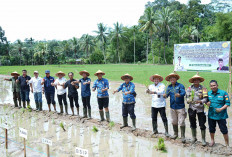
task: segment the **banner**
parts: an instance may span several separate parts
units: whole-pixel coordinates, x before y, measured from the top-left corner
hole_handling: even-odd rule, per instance
[[[205,42],[199,43],[179,44],[175,44],[174,47],[174,70],[177,71],[203,71],[216,72],[220,72],[229,73],[230,65],[229,66],[230,54],[230,48],[231,44],[230,41],[226,41],[222,42]]]

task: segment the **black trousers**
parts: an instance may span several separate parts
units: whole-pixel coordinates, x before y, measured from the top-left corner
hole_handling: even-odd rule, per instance
[[[57,95],[58,99],[59,105],[62,106],[62,100],[65,106],[67,106],[66,93],[65,93],[61,95]]]
[[[188,110],[189,119],[190,123],[190,127],[193,128],[197,128],[196,121],[196,116],[198,116],[199,125],[201,130],[205,130],[206,128],[205,124],[206,122],[206,116],[204,112],[201,112],[197,113],[196,109],[195,111],[190,108]]]
[[[86,96],[88,97],[82,97],[83,107],[86,108],[91,109],[90,102],[90,96]]]
[[[104,108],[108,108],[109,104],[109,97],[105,97],[107,98],[97,98],[99,110],[102,110],[103,108],[104,106]]]
[[[216,123],[218,123],[218,125],[222,134],[228,134],[227,122],[226,119],[216,120],[212,119],[208,117],[209,132],[211,133],[215,133],[216,131]]]
[[[135,103],[130,104],[126,104],[122,103],[122,116],[124,117],[128,117],[128,113],[130,115],[131,119],[136,119],[136,116],[134,112]]]
[[[152,121],[153,121],[157,122],[157,118],[158,112],[159,112],[163,122],[165,122],[163,123],[167,122],[166,112],[166,108],[165,107],[157,108],[153,107],[151,108],[152,116]]]
[[[79,108],[78,97],[78,95],[73,95],[75,96],[69,95],[68,98],[69,96],[70,106],[72,109],[74,107],[74,103],[72,102],[76,102],[75,103],[76,108]]]

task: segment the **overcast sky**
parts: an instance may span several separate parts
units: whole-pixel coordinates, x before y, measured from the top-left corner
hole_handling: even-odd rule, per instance
[[[5,30],[7,39],[12,42],[18,39],[24,40],[25,38],[29,38],[31,37],[37,40],[44,40],[42,39],[50,40],[55,39],[60,40],[64,40],[69,39],[75,36],[79,38],[83,34],[94,34],[93,31],[97,29],[97,24],[101,22],[105,24],[109,27],[113,27],[113,23],[116,23],[117,21],[122,24],[128,26],[137,25],[139,17],[143,14],[145,5],[149,0],[0,0],[0,26]],[[202,0],[202,3],[209,3],[211,0]],[[187,0],[178,0],[182,3],[186,3]]]

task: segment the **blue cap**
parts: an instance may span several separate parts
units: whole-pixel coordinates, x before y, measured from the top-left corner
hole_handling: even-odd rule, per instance
[[[50,73],[49,69],[48,71],[47,69],[45,72],[46,75],[46,73]]]

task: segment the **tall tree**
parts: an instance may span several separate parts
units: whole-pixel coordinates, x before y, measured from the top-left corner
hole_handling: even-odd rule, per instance
[[[93,41],[93,37],[87,34],[85,34],[81,37],[80,41],[80,45],[81,49],[84,49],[82,50],[86,51],[86,54],[88,58],[89,56],[89,52],[92,51],[95,45]]]
[[[21,67],[22,57],[22,52],[24,48],[25,50],[25,48],[22,41],[18,39],[16,42],[17,42],[17,47],[20,57],[20,65]]]
[[[77,52],[79,48],[78,39],[74,37],[73,38],[71,41],[72,41],[72,48],[75,54],[75,58],[77,59]]]

